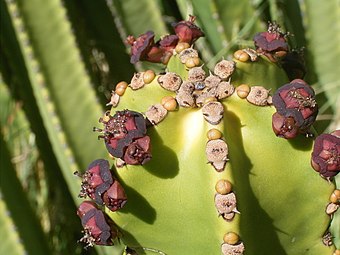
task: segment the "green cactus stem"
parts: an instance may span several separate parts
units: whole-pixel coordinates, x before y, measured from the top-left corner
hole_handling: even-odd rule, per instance
[[[237,233],[245,247],[245,254],[290,254],[331,254],[335,247],[323,245],[322,238],[329,225],[330,218],[325,212],[328,197],[334,188],[332,184],[320,178],[310,167],[310,158],[313,140],[301,135],[291,141],[277,138],[271,128],[271,117],[275,110],[273,106],[256,106],[241,98],[235,94],[221,101],[224,109],[223,118],[219,124],[213,125],[204,120],[201,108],[182,108],[168,112],[164,120],[148,129],[147,134],[151,137],[152,159],[144,165],[128,165],[118,168],[115,172],[126,191],[128,202],[124,208],[114,213],[108,212],[110,216],[121,228],[123,233],[122,240],[127,246],[141,254],[154,254],[156,250],[160,254],[220,254],[224,234],[231,231]],[[276,65],[261,57],[259,61],[244,63],[236,60],[236,70],[231,79],[232,85],[245,84],[263,86],[273,90],[286,83],[287,79],[281,69]],[[177,96],[174,92],[163,89],[159,84],[156,77],[152,82],[137,90],[127,88],[118,105],[111,112],[126,109],[145,113],[151,105],[159,104],[164,96]],[[214,204],[215,186],[219,179],[230,180],[237,202],[237,213],[231,221],[226,221],[219,214]],[[229,151],[225,169],[218,173],[208,161],[205,150],[208,141],[206,134],[212,128],[220,130],[223,135],[221,139],[227,143]],[[186,80],[188,71],[177,55],[172,57],[167,67],[167,71],[176,73]]]

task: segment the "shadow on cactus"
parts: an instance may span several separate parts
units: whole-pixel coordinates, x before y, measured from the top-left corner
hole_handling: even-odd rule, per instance
[[[148,32],[136,38],[129,36],[127,41],[131,46],[131,63],[143,60],[164,63],[165,73],[156,74],[151,70],[135,73],[131,81],[118,83],[109,103],[113,108],[99,120],[103,127],[93,129],[99,132],[116,167],[110,167],[107,160],[95,160],[84,174],[80,196],[94,200],[82,203],[78,212],[85,230],[85,237],[80,240],[90,245],[112,245],[116,238],[125,245],[124,254],[160,254],[177,255],[184,254],[263,255],[338,254],[340,234],[328,231],[330,224],[338,224],[333,216],[338,208],[340,195],[332,182],[340,169],[339,151],[340,147],[338,132],[318,136],[313,147],[313,139],[316,135],[312,128],[318,111],[313,89],[303,80],[304,70],[303,63],[291,57],[293,53],[286,40],[287,34],[283,33],[277,24],[269,24],[268,30],[254,36],[255,47],[236,51],[233,59],[223,59],[215,65],[214,70],[207,70],[193,44],[203,33],[194,23],[195,17],[190,17],[188,21],[182,21],[174,25],[175,34],[166,36],[154,43],[154,32]]]

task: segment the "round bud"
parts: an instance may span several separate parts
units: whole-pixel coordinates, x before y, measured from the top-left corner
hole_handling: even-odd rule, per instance
[[[164,108],[169,111],[174,111],[177,107],[177,102],[174,97],[168,96],[166,96],[162,98],[161,103]]]
[[[148,70],[144,72],[143,76],[143,80],[145,84],[149,84],[150,83],[154,80],[155,76],[156,76],[154,71],[152,70]]]
[[[239,97],[243,99],[247,97],[250,91],[250,87],[246,84],[242,84],[240,85],[236,88],[236,92]]]
[[[178,54],[179,53],[186,49],[190,47],[190,44],[185,42],[180,42],[176,45],[175,50]]]
[[[221,130],[220,132],[218,129],[212,128],[214,129],[210,129],[207,133],[207,137],[209,140],[213,140],[220,139],[222,136]]]
[[[124,95],[122,94],[124,94],[127,87],[128,87],[128,83],[124,81],[119,82],[116,86],[115,91],[117,95],[122,96]]]
[[[340,190],[336,190],[338,189],[334,190],[332,194],[331,194],[329,199],[331,203],[338,203],[340,199]]]
[[[216,183],[215,188],[215,190],[220,194],[225,195],[231,192],[232,188],[232,184],[227,180],[223,179],[221,179]]]
[[[340,255],[340,250],[338,249],[334,251],[333,255]]]
[[[233,232],[229,232],[225,234],[223,238],[223,241],[228,244],[233,245],[237,244],[239,241],[239,236],[235,233]]]
[[[185,63],[185,66],[188,68],[192,68],[200,64],[200,59],[198,57],[194,57],[192,58],[188,58]]]
[[[242,62],[247,62],[249,59],[249,55],[245,52],[242,50],[237,50],[234,54],[234,58]]]

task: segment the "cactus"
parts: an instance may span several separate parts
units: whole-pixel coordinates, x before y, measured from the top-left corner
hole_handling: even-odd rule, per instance
[[[339,172],[339,138],[334,135],[331,139],[336,145],[330,168],[331,174],[313,165],[328,182],[317,174],[310,165],[313,142],[311,127],[317,113],[317,106],[312,88],[301,79],[289,81],[282,67],[283,59],[290,53],[285,34],[280,31],[277,24],[270,24],[268,31],[255,35],[255,49],[242,49],[236,52],[232,60],[222,60],[216,64],[213,70],[208,70],[192,45],[203,33],[194,23],[194,18],[190,17],[189,21],[178,22],[174,27],[176,35],[168,36],[155,43],[153,33],[149,31],[136,39],[132,37],[127,38],[131,46],[131,63],[141,60],[165,63],[165,73],[156,74],[151,70],[135,73],[131,81],[118,84],[108,104],[113,106],[99,121],[104,128],[96,128],[112,158],[111,162],[114,181],[105,182],[107,167],[94,168],[98,161],[91,163],[83,180],[82,191],[102,206],[107,205],[105,211],[119,229],[119,238],[126,245],[125,254],[222,254],[226,255],[251,254],[333,254],[339,242],[338,216],[334,217],[330,231],[329,226],[334,213],[327,205],[331,193],[333,197],[331,204],[337,208],[339,200],[332,177]],[[294,78],[302,78],[304,73],[302,68],[292,74],[290,68],[284,68]],[[124,198],[124,203],[112,210],[112,201],[122,201],[118,197]],[[112,194],[110,186],[119,181],[119,190]],[[107,196],[112,196],[111,203],[102,202]]]
[[[313,0],[265,1],[223,1],[178,0],[174,1],[126,0],[122,1],[6,0],[0,3],[1,20],[0,111],[1,168],[0,195],[0,231],[9,234],[3,237],[0,254],[126,254],[227,254],[232,250],[247,254],[338,254],[340,245],[339,180],[336,155],[337,133],[330,132],[339,127],[337,68],[340,64],[338,39],[339,9],[335,0],[323,2]],[[136,36],[147,31],[152,40],[146,54],[133,50],[134,64],[130,64],[124,41],[129,34]],[[281,37],[273,38],[265,32],[257,34],[255,44],[248,39],[263,29],[267,20],[275,20],[294,35],[289,37],[289,48]],[[306,45],[306,69],[298,62],[290,66],[288,62],[299,56],[299,51],[285,52]],[[177,58],[188,45],[200,52],[191,51],[192,57],[183,63]],[[193,17],[172,27],[170,22],[186,18],[190,14],[197,16],[196,25],[192,27]],[[166,77],[177,77],[180,83],[165,84]],[[229,72],[236,67],[228,79],[224,75],[222,66],[228,66]],[[313,94],[301,79],[305,73],[304,79],[315,90],[316,100]],[[188,28],[198,29],[193,34],[177,31]],[[91,130],[94,125],[100,133],[101,142]],[[203,96],[207,86],[220,85]],[[127,41],[133,47],[138,39],[131,36]],[[276,46],[266,44],[266,39],[275,39]],[[316,138],[303,136],[317,133],[326,132]],[[224,77],[218,78],[209,75],[209,70]],[[320,109],[315,123],[311,128],[317,112],[316,102]],[[194,99],[184,88],[195,91]],[[78,241],[87,243],[86,252]],[[288,80],[280,66],[289,72]],[[158,37],[175,30],[170,36]],[[189,79],[198,80],[193,84],[187,83]],[[257,107],[248,101],[264,105]],[[163,64],[148,63],[142,59]],[[297,92],[289,92],[293,86]],[[112,88],[114,92],[108,103]],[[266,97],[257,97],[258,92]]]

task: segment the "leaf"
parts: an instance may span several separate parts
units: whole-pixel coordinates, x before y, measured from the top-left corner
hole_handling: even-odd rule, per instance
[[[308,0],[305,2],[306,14],[306,34],[308,42],[308,45],[317,77],[317,82],[322,88],[320,92],[324,92],[329,101],[329,106],[335,110],[335,116],[338,116],[339,109],[336,109],[336,102],[340,100],[340,83],[338,77],[338,66],[340,66],[340,44],[338,43],[340,40],[340,9],[338,1],[335,0],[327,1],[327,3],[323,3],[319,1],[312,0]],[[333,125],[333,129],[337,127]]]
[[[22,54],[26,69],[19,69],[17,75],[25,82],[19,89],[23,91],[32,89],[46,130],[56,156],[63,172],[64,177],[74,198],[76,198],[79,191],[75,184],[75,178],[73,172],[80,169],[85,169],[94,155],[100,156],[105,155],[104,149],[92,149],[98,144],[94,141],[89,143],[85,137],[95,136],[90,129],[83,129],[83,122],[90,123],[95,126],[102,110],[97,101],[84,65],[81,61],[78,49],[68,21],[65,17],[65,10],[57,0],[42,4],[41,0],[35,0],[28,3],[24,0],[19,6],[13,2],[7,5],[12,18],[17,40],[20,46],[20,52],[15,54]],[[10,50],[15,51],[11,44],[7,44]]]
[[[1,155],[0,166],[1,170],[0,175],[1,182],[0,187],[2,195],[2,199],[5,203],[21,238],[26,251],[30,254],[49,254],[50,252],[47,242],[41,227],[28,201],[11,163],[9,153],[1,131],[0,140],[0,149]],[[21,215],[24,211],[25,216]],[[20,251],[20,247],[18,247],[18,251]]]

